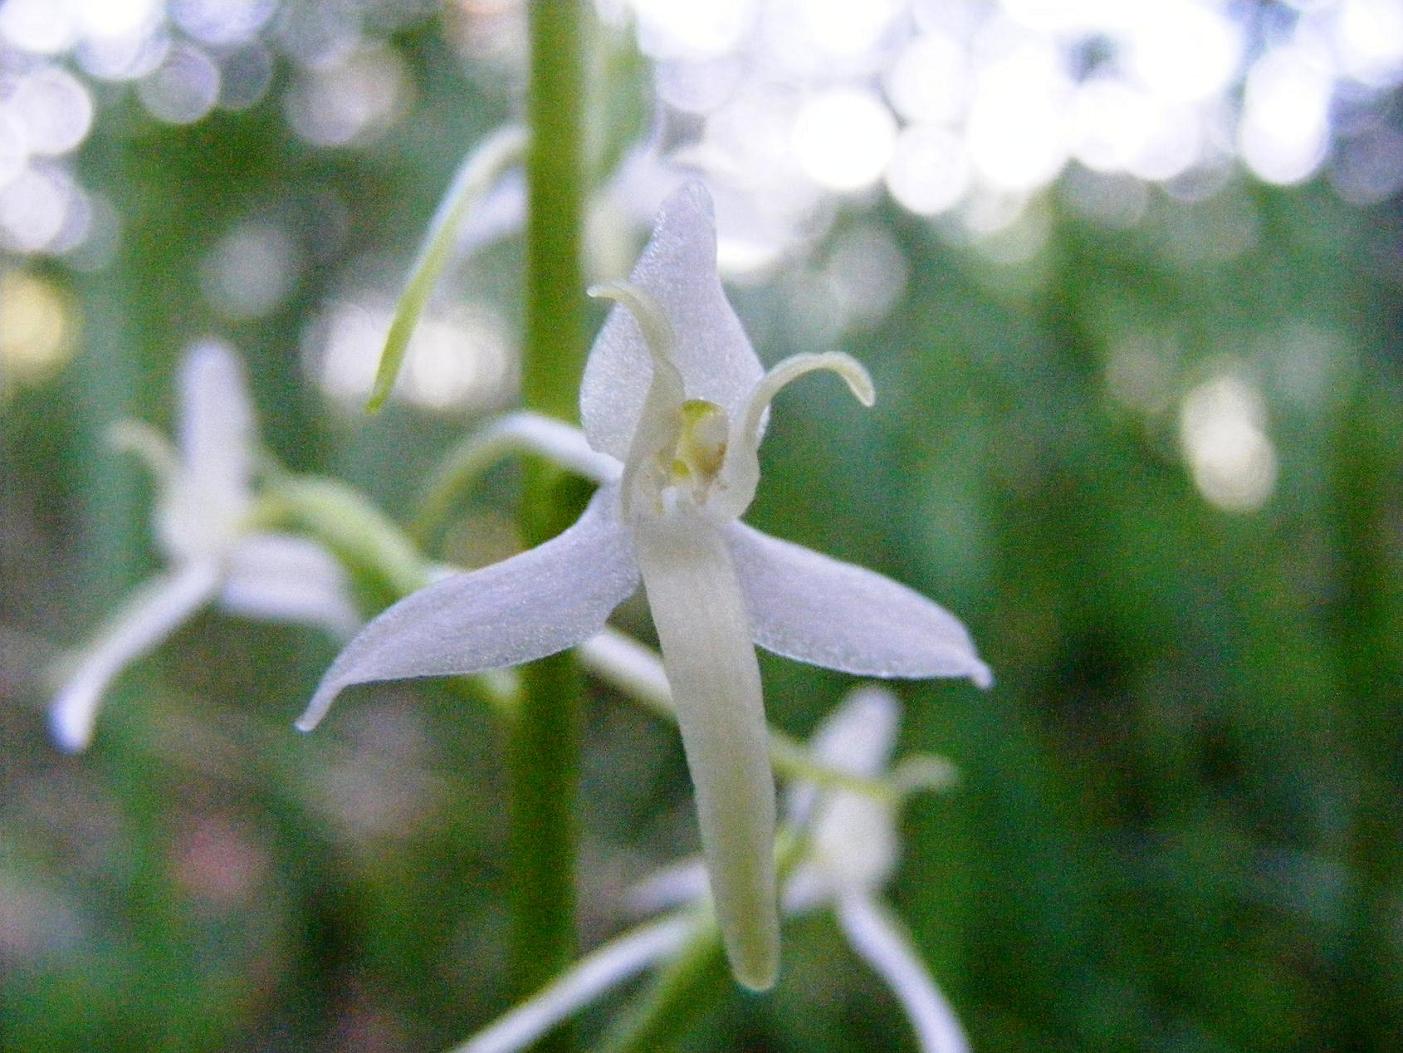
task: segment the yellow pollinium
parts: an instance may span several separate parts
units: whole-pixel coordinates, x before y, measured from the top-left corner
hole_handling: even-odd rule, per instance
[[[675,483],[689,483],[695,489],[704,489],[713,481],[724,460],[729,430],[729,421],[726,412],[719,406],[706,400],[690,399],[683,403],[681,411],[681,424],[671,460],[671,474]]]

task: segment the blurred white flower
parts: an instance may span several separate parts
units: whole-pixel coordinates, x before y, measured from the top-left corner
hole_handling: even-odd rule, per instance
[[[359,623],[341,566],[323,548],[304,538],[255,530],[249,522],[254,502],[251,477],[255,445],[254,424],[240,364],[232,350],[210,341],[195,346],[185,358],[179,377],[180,411],[178,451],[158,432],[137,422],[123,422],[114,433],[115,442],[142,457],[154,473],[160,491],[154,518],[157,540],[169,565],[140,587],[87,648],[77,655],[50,708],[51,727],[58,746],[73,753],[88,746],[104,691],[123,668],[154,648],[200,608],[213,601],[226,611],[264,620],[299,622],[323,627],[338,635],[349,635]]]
[[[929,759],[911,758],[891,772],[886,771],[899,720],[899,702],[887,689],[870,685],[855,689],[814,734],[809,748],[818,761],[866,779],[883,778],[894,787],[890,798],[799,783],[791,789],[785,816],[802,843],[801,854],[784,891],[784,912],[788,917],[831,907],[851,947],[881,976],[905,1011],[922,1053],[968,1053],[969,1045],[956,1016],[914,948],[907,931],[879,897],[897,862],[899,840],[895,817],[901,796],[895,791],[912,771],[929,769]],[[584,1006],[644,970],[673,959],[703,933],[707,874],[700,860],[688,860],[654,875],[633,891],[632,905],[644,914],[669,911],[602,946],[541,991],[457,1049],[453,1053],[514,1053]]]
[[[871,382],[861,365],[844,354],[796,355],[765,373],[722,290],[716,269],[716,244],[710,197],[694,182],[670,197],[630,279],[595,291],[618,302],[590,352],[582,385],[581,414],[589,444],[618,463],[577,523],[554,540],[502,563],[433,584],[388,609],[356,637],[327,672],[298,727],[313,728],[342,689],[355,684],[411,677],[469,674],[541,658],[590,638],[642,579],[648,597],[695,789],[703,847],[726,951],[738,981],[757,990],[772,985],[779,965],[774,857],[774,793],[755,644],[789,657],[861,675],[893,677],[962,676],[986,687],[991,679],[962,624],[942,608],[887,578],[752,530],[737,521],[753,499],[759,479],[758,451],[771,400],[788,382],[817,369],[836,371],[864,403],[872,402]]]

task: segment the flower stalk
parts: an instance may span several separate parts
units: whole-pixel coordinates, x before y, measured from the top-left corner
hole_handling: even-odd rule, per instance
[[[528,195],[522,389],[524,408],[563,419],[571,418],[587,346],[582,249],[586,188],[583,35],[586,5],[573,0],[545,0],[529,5],[531,60],[526,171]],[[568,965],[576,953],[575,874],[582,685],[575,661],[568,652],[548,657],[523,668],[520,715],[509,731],[509,854],[513,896],[510,954],[513,984],[521,995],[536,989]],[[575,511],[561,500],[562,472],[539,462],[527,465],[519,518],[522,538],[529,546],[544,543],[570,524]],[[573,1045],[567,1032],[541,1048],[568,1049]]]

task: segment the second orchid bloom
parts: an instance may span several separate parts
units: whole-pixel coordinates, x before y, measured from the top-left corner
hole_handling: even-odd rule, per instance
[[[816,369],[837,372],[860,400],[870,405],[874,393],[865,369],[845,354],[798,355],[765,372],[726,298],[717,273],[715,231],[709,194],[698,184],[688,184],[665,202],[654,231],[628,282],[604,286],[595,293],[618,301],[588,356],[580,410],[589,444],[618,463],[578,521],[557,538],[501,563],[436,582],[388,609],[354,638],[326,673],[298,727],[312,729],[342,690],[354,684],[414,677],[464,675],[530,661],[574,646],[599,631],[615,608],[642,582],[655,623],[695,790],[703,850],[726,952],[737,980],[754,990],[770,987],[778,970],[779,932],[774,854],[775,796],[755,645],[803,661],[867,677],[965,677],[986,688],[992,679],[960,621],[936,604],[885,577],[753,530],[738,521],[754,497],[759,475],[757,454],[772,397],[791,380]]]

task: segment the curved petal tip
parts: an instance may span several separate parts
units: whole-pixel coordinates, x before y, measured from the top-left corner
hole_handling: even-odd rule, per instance
[[[61,698],[49,709],[48,722],[51,736],[57,748],[62,752],[70,755],[84,752],[90,744],[94,729],[95,706],[66,696]]]

